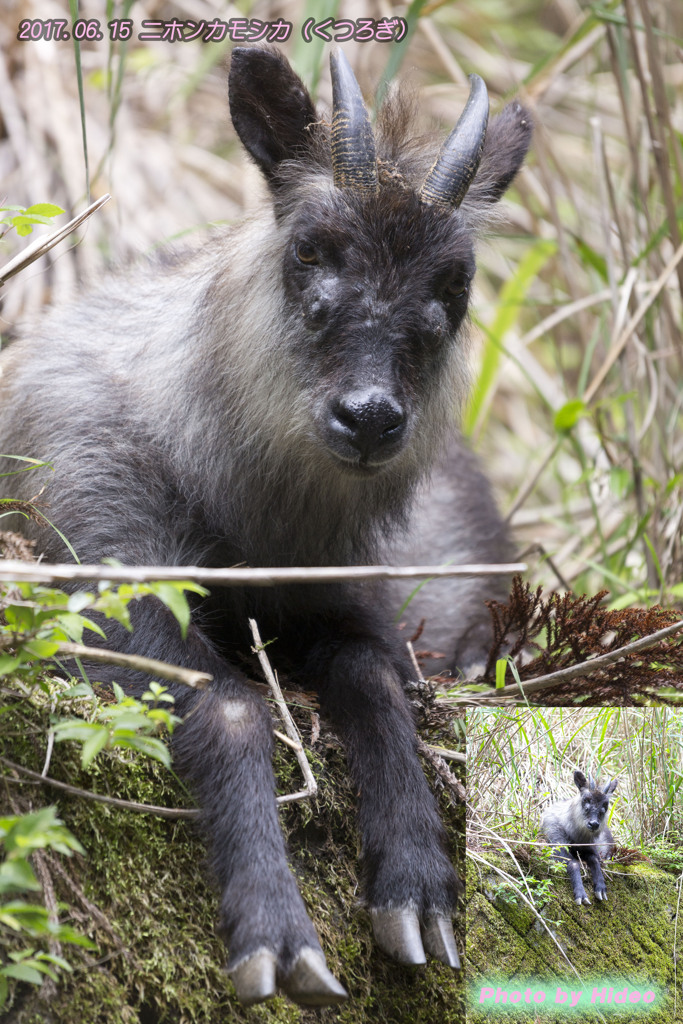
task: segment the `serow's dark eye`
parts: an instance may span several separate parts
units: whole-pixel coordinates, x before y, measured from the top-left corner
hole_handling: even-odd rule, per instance
[[[463,298],[468,294],[470,282],[469,278],[457,276],[447,281],[443,286],[442,291],[443,296],[448,300]]]
[[[302,264],[308,266],[316,265],[319,261],[317,250],[313,245],[307,242],[302,241],[295,243],[295,255],[298,261]]]

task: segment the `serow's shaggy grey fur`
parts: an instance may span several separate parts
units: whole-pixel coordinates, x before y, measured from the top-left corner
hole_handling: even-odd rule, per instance
[[[617,786],[617,779],[610,780],[602,790],[597,782],[589,776],[588,781],[580,770],[576,770],[573,777],[579,793],[572,799],[554,804],[543,815],[543,827],[548,840],[556,846],[553,855],[566,864],[576,903],[590,905],[582,880],[579,858],[587,864],[590,871],[596,900],[607,901],[606,885],[600,861],[610,858],[614,851],[614,839],[607,825],[607,814],[610,796]]]
[[[196,253],[115,278],[71,308],[50,315],[39,332],[12,345],[3,358],[0,397],[0,452],[48,459],[55,470],[3,478],[3,494],[27,499],[46,484],[39,501],[85,563],[112,557],[123,563],[278,566],[355,564],[384,559],[409,524],[420,488],[443,457],[434,503],[425,502],[422,523],[433,523],[433,540],[417,531],[425,560],[504,559],[507,543],[485,479],[458,443],[447,444],[466,385],[466,317],[473,274],[475,230],[518,172],[531,138],[530,115],[512,103],[489,125],[479,116],[465,186],[445,186],[437,203],[419,195],[439,147],[411,138],[409,110],[400,98],[386,103],[373,134],[357,95],[351,101],[363,148],[364,188],[353,187],[356,140],[342,146],[351,184],[335,184],[327,125],[285,59],[272,49],[235,49],[230,72],[230,108],[237,134],[267,181],[269,201],[252,217]],[[197,605],[186,640],[165,608],[151,597],[134,606],[134,633],[107,626],[107,645],[207,671],[214,681],[206,695],[172,687],[184,723],[174,738],[174,762],[197,793],[221,899],[220,926],[229,948],[229,968],[241,999],[251,1003],[282,990],[300,1003],[326,1003],[345,996],[325,966],[318,939],[288,867],[274,799],[271,715],[238,666],[251,644],[246,618],[254,616],[281,669],[319,694],[321,708],[345,745],[359,804],[366,898],[380,946],[406,963],[424,962],[425,952],[459,966],[450,920],[459,885],[446,851],[443,828],[417,757],[414,726],[404,690],[414,673],[380,590],[364,586],[301,586],[259,589],[217,589]],[[489,644],[483,600],[497,585],[481,582],[448,585],[439,610],[451,620],[450,665],[481,661]],[[69,557],[56,532],[29,525],[49,561]],[[119,672],[118,679],[133,693],[147,686],[142,674]],[[336,76],[354,90],[345,67]],[[438,177],[450,174],[447,156]]]

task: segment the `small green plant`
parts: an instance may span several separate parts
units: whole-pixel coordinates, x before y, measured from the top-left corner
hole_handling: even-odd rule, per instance
[[[92,614],[120,622],[127,630],[132,630],[129,608],[130,603],[149,596],[157,597],[172,613],[178,621],[182,635],[186,634],[190,619],[190,608],[184,592],[189,591],[203,596],[204,589],[193,583],[176,581],[138,584],[124,584],[114,588],[104,581],[99,584],[97,593],[79,592],[69,595],[62,591],[30,583],[20,583],[15,586],[20,596],[18,600],[13,599],[4,605],[4,622],[0,623],[0,676],[13,674],[48,691],[51,687],[41,676],[41,661],[57,656],[62,642],[81,642],[86,629],[105,639],[103,627],[92,618]]]
[[[55,741],[75,740],[82,743],[81,762],[85,769],[103,749],[124,748],[136,750],[170,767],[170,755],[167,746],[157,734],[165,731],[170,734],[181,720],[166,708],[156,706],[160,702],[173,702],[173,697],[158,683],[152,682],[140,700],[125,695],[120,686],[113,682],[112,687],[117,702],[113,704],[101,703],[88,683],[80,683],[65,692],[64,696],[87,696],[92,698],[94,707],[92,719],[88,721],[78,718],[71,718],[56,721],[54,727]]]
[[[551,879],[538,879],[526,875],[525,882],[525,887],[531,897],[533,903],[537,910],[542,910],[554,896]],[[502,881],[492,886],[492,894],[494,898],[508,904],[517,904],[519,900],[519,887],[507,881]]]
[[[0,235],[0,241],[13,229],[21,236],[26,236],[32,233],[34,226],[39,225],[51,225],[53,218],[66,212],[60,207],[50,203],[39,203],[25,208],[17,205],[0,206]]]
[[[99,697],[88,680],[73,683],[52,677],[45,662],[59,659],[61,644],[81,644],[88,632],[104,641],[107,621],[112,618],[131,630],[130,604],[145,597],[158,597],[174,615],[184,636],[191,620],[186,591],[204,594],[203,588],[184,582],[112,585],[102,581],[95,592],[67,593],[38,584],[24,583],[0,586],[0,675],[3,685],[3,699],[0,703],[0,749],[10,712],[27,699],[51,705],[50,725],[57,742],[75,740],[82,744],[81,763],[86,768],[103,749],[127,749],[170,766],[170,755],[162,736],[171,733],[180,719],[172,713],[173,698],[161,684],[152,680],[140,699],[127,697],[117,683],[112,683],[113,697]],[[0,962],[0,1009],[11,1002],[17,982],[39,985],[45,976],[57,980],[59,972],[72,970],[65,957],[40,947],[55,942],[95,948],[89,940],[59,920],[40,900],[41,889],[30,859],[37,851],[47,850],[68,856],[87,853],[57,817],[55,807],[48,806],[37,811],[0,818],[0,916],[3,958]],[[73,714],[74,706],[82,713],[78,718]]]
[[[31,813],[0,818],[0,844],[4,857],[0,865],[0,932],[10,932],[27,942],[54,941],[89,948],[95,948],[91,942],[68,925],[62,924],[43,906],[27,900],[26,896],[41,889],[29,860],[31,853],[46,849],[68,856],[74,852],[85,853],[80,844],[57,817],[55,808],[50,806]],[[8,962],[0,965],[0,1010],[7,1002],[17,981],[40,985],[45,975],[56,981],[58,970],[71,971],[71,966],[62,956],[42,950],[33,944],[7,953]]]

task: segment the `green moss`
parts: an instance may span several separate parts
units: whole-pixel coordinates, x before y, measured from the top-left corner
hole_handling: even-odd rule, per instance
[[[414,969],[400,967],[379,952],[373,942],[369,918],[361,906],[357,861],[359,842],[355,824],[354,797],[343,755],[330,737],[315,752],[313,768],[321,791],[315,803],[283,805],[280,816],[288,840],[291,862],[332,971],[350,992],[350,1001],[342,1007],[307,1011],[282,998],[247,1010],[238,1004],[224,969],[225,949],[215,934],[218,901],[203,873],[204,847],[193,824],[117,809],[49,790],[30,791],[34,802],[56,802],[61,817],[83,845],[88,855],[60,861],[67,879],[56,871],[52,879],[58,896],[66,908],[62,915],[97,943],[96,954],[66,950],[75,973],[62,976],[47,1005],[44,991],[21,985],[14,1008],[16,1024],[190,1024],[238,1023],[303,1024],[310,1022],[356,1024],[370,1020],[383,1024],[459,1024],[464,1018],[464,986],[462,976],[437,963]],[[87,774],[81,771],[76,747],[68,743],[55,747],[49,775],[81,787],[139,802],[170,806],[187,805],[187,799],[173,773],[154,763],[123,752],[99,757]],[[24,705],[13,710],[18,728],[3,728],[4,756],[36,771],[43,766],[47,712]],[[456,855],[456,867],[462,864],[462,811],[443,790],[438,797]],[[300,788],[301,781],[291,752],[279,745],[275,756],[278,787],[281,792]],[[7,791],[16,801],[26,790],[7,784]]]

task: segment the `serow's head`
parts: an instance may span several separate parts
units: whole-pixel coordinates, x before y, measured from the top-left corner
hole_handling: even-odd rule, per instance
[[[587,777],[579,770],[575,770],[574,775],[574,780],[580,792],[581,811],[586,827],[592,832],[598,832],[603,825],[609,805],[609,798],[617,785],[617,779],[610,780],[602,790],[599,785],[592,777]]]
[[[307,90],[281,54],[271,49],[239,48],[233,51],[230,73],[230,110],[236,132],[268,183],[279,237],[284,318],[288,323],[295,377],[310,398],[310,433],[340,470],[367,476],[403,462],[413,466],[432,459],[449,421],[453,420],[466,387],[465,322],[475,266],[474,249],[476,227],[509,186],[524,159],[532,134],[531,116],[519,103],[512,103],[488,126],[488,96],[482,79],[472,74],[469,99],[455,128],[441,147],[415,139],[406,102],[399,95],[384,103],[374,130],[351,68],[340,50],[331,55],[333,106],[330,123],[318,117]]]

